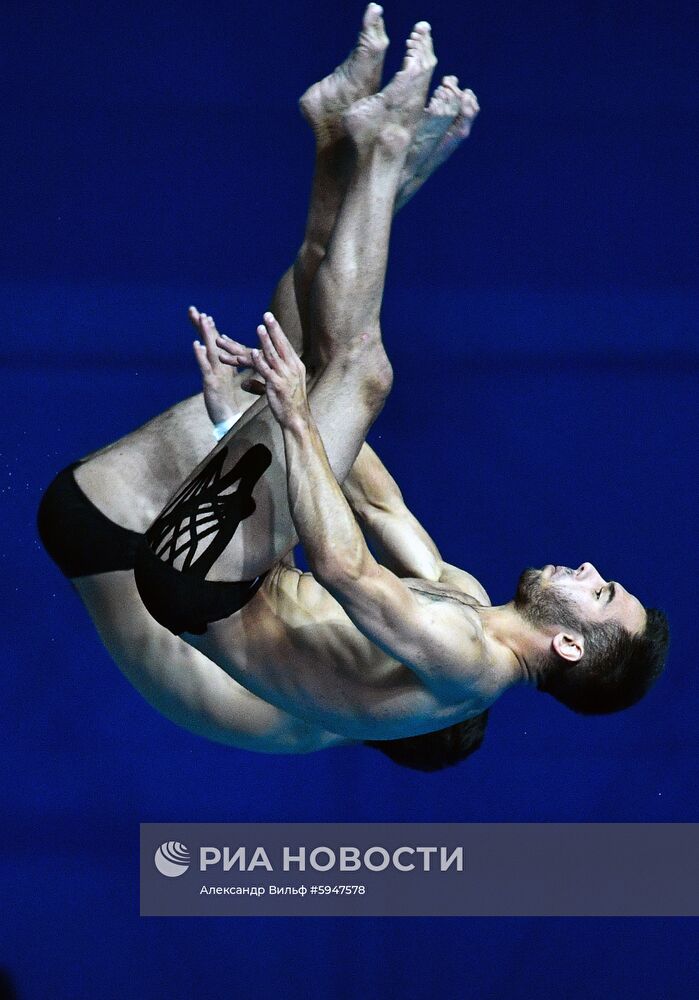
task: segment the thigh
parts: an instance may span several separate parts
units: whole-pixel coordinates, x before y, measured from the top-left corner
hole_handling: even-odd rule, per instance
[[[295,545],[296,534],[288,505],[286,470],[282,433],[263,397],[242,417],[230,433],[187,478],[146,533],[150,547],[162,561],[179,570],[210,581],[249,580],[265,572]],[[355,461],[370,426],[380,408],[384,384],[367,376],[368,353],[365,349],[360,365],[350,356],[330,366],[309,385],[309,402],[332,468],[339,481],[343,481]]]
[[[109,653],[127,679],[151,705],[173,722],[203,737],[237,747],[262,752],[287,753],[308,752],[343,740],[268,703],[250,692],[202,654],[157,624],[141,604],[131,571],[125,571],[76,580],[76,586]]]
[[[85,494],[105,515],[123,526],[142,533],[146,530],[185,477],[208,455],[215,443],[211,424],[201,393],[180,402],[114,443],[86,457],[75,472],[76,480]],[[241,375],[233,377],[233,402],[237,412],[244,414],[257,399],[240,389]]]

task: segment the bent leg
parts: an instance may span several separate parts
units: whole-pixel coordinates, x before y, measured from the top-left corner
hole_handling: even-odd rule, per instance
[[[229,746],[266,753],[304,753],[348,742],[346,738],[328,732],[264,701],[239,684],[208,658],[157,624],[143,607],[131,572],[117,572],[74,581],[108,653],[132,686],[159,712],[171,721],[197,735]]]
[[[342,114],[355,100],[372,93],[378,85],[387,41],[380,6],[369,4],[356,48],[338,69],[308,90],[301,100],[302,111],[314,130],[317,142],[313,189],[304,239],[295,262],[280,279],[269,305],[297,351],[303,350],[300,312],[307,319],[310,288],[323,259],[349,179],[353,152],[342,130]],[[200,395],[183,401],[116,442],[87,457],[76,471],[76,479],[88,498],[116,523],[132,530],[144,531],[195,464],[207,456],[212,444],[210,424]],[[478,106],[472,91],[460,91],[455,77],[445,77],[422,115],[402,169],[394,211],[398,211],[469,133]],[[243,377],[233,376],[230,390],[235,413],[244,413],[255,400],[239,387]],[[314,366],[308,350],[304,359],[310,372]]]
[[[378,323],[393,205],[407,148],[417,127],[434,62],[428,25],[419,25],[412,35],[403,69],[381,94],[355,104],[346,116],[346,126],[357,150],[353,174],[316,281],[316,291],[311,308],[317,341],[327,363],[310,390],[311,405],[336,476],[344,480],[387,393],[390,372],[381,343]],[[262,399],[240,421],[234,431],[185,484],[149,533],[149,543],[159,559],[204,581],[247,580],[260,574],[293,545],[296,537],[288,510],[281,434]]]
[[[343,125],[342,116],[355,102],[376,92],[379,87],[385,54],[388,43],[380,6],[371,2],[366,9],[358,41],[348,58],[332,73],[308,89],[299,101],[300,110],[313,130],[316,141],[315,159],[310,201],[303,242],[294,265],[293,277],[301,324],[306,335],[303,354],[308,371],[315,369],[315,352],[308,309],[310,290],[318,267],[324,257],[352,173],[354,153],[351,141]],[[285,329],[290,317],[275,313]],[[292,326],[287,335],[294,346],[294,331]]]
[[[339,737],[310,730],[307,724],[267,705],[236,684],[214,664],[157,625],[144,610],[133,585],[132,573],[103,573],[98,577],[84,578],[76,584],[110,653],[134,686],[165,715],[193,731],[222,742],[270,752],[300,752],[337,742]],[[200,395],[176,405],[126,437],[88,458],[78,471],[78,478],[89,498],[115,522],[142,532],[185,472],[211,449],[211,427]],[[325,171],[323,211],[309,218],[305,245],[299,255],[309,261],[305,246],[317,247],[334,225],[334,215],[346,186],[347,170],[338,172],[335,194],[329,191],[333,178]],[[271,303],[292,338],[300,348],[301,330],[294,294],[294,269],[289,269],[280,281]],[[236,408],[244,411],[254,400],[240,389],[241,377],[234,377],[232,387]],[[364,80],[363,86],[371,93],[377,81]],[[122,584],[125,577],[130,577],[132,594]],[[382,505],[374,489],[371,499]],[[398,508],[391,502],[392,514],[398,514]],[[405,182],[406,169],[404,165],[401,184]]]
[[[109,518],[129,529],[142,532],[150,525],[184,479],[210,452],[214,441],[201,394],[175,405],[126,436],[86,458],[76,471],[76,479],[87,497]],[[308,262],[312,253],[307,248],[323,244],[323,254],[349,179],[351,153],[349,140],[342,136],[341,116],[343,111],[354,101],[374,91],[380,79],[383,57],[387,43],[379,6],[370,3],[365,13],[363,26],[356,46],[344,63],[324,80],[310,88],[302,100],[303,113],[313,126],[317,139],[317,154],[312,197],[304,243],[299,251],[298,260]],[[270,308],[281,320],[288,336],[298,351],[302,349],[301,325],[294,289],[294,273],[298,268],[292,264],[279,281],[271,299]],[[231,408],[242,415],[256,400],[240,388],[244,377],[234,374],[230,381]],[[314,266],[307,274],[309,283],[315,274]]]

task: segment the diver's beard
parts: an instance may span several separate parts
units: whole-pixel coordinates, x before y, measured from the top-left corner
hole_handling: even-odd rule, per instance
[[[556,593],[551,588],[541,586],[541,570],[529,568],[523,571],[519,579],[514,600],[515,608],[526,621],[536,627],[557,627],[581,630],[583,626],[573,606],[561,595]]]

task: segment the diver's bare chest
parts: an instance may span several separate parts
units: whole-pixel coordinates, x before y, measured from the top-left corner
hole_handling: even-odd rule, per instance
[[[404,583],[420,602],[426,604],[438,602],[448,602],[468,608],[478,607],[480,603],[476,598],[452,587],[419,579],[405,579]]]

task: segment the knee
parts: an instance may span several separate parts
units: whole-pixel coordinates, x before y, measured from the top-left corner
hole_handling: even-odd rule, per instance
[[[359,338],[359,344],[362,351],[362,393],[366,404],[370,411],[378,413],[382,408],[391,390],[393,383],[393,368],[381,341],[380,333],[368,333]]]
[[[369,330],[352,337],[349,341],[338,344],[335,350],[327,357],[323,359],[320,369],[324,376],[329,377],[336,386],[351,386],[351,395],[360,402],[373,420],[383,406],[391,390],[393,379],[393,369],[381,342],[380,332]]]
[[[382,346],[378,354],[376,368],[374,372],[374,379],[376,383],[377,390],[382,396],[384,400],[388,397],[393,385],[393,371],[392,364]]]
[[[305,239],[299,250],[295,261],[294,272],[296,280],[312,280],[318,270],[326,255],[326,248],[319,243]]]

